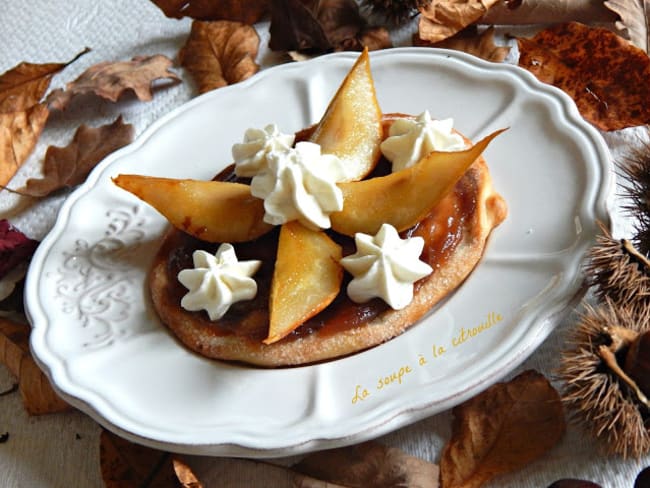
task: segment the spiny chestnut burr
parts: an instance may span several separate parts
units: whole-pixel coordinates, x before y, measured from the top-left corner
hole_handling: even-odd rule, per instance
[[[623,368],[624,370],[647,397],[650,397],[650,330],[640,334],[634,339],[627,352]]]

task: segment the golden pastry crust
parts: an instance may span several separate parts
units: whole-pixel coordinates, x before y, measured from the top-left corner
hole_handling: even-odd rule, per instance
[[[416,283],[413,301],[403,310],[393,310],[385,306],[376,308],[370,319],[354,325],[340,326],[342,312],[336,312],[325,321],[325,325],[309,327],[278,342],[268,345],[261,343],[263,338],[251,331],[261,323],[268,322],[268,310],[264,309],[264,295],[269,296],[266,287],[260,287],[258,309],[248,309],[235,328],[212,324],[203,312],[188,312],[180,307],[180,297],[187,291],[177,282],[174,251],[186,244],[188,237],[180,231],[173,229],[167,233],[153,263],[150,273],[149,285],[154,307],[161,320],[186,347],[209,358],[240,362],[263,367],[278,367],[308,364],[345,356],[383,343],[399,335],[414,324],[438,303],[460,286],[481,259],[491,231],[505,219],[507,212],[505,201],[494,189],[487,165],[482,157],[474,163],[444,200],[420,223],[405,233],[409,235],[420,235],[426,240],[422,258],[435,268],[432,274]],[[349,301],[340,309],[347,313],[350,307],[359,307],[358,317],[366,313],[364,308]],[[447,234],[453,234],[453,239],[449,239]]]

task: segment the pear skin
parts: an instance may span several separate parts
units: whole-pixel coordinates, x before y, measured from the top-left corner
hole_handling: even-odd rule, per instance
[[[504,130],[494,132],[466,150],[454,152],[432,152],[412,166],[389,175],[356,182],[346,182],[337,184],[343,193],[343,209],[330,215],[332,229],[340,233],[351,236],[358,232],[374,235],[384,222],[393,225],[398,231],[402,231],[414,225],[428,214],[454,186],[495,137]]]
[[[339,293],[343,275],[343,269],[339,262],[342,256],[342,248],[322,231],[315,231],[305,227],[296,220],[283,225],[280,231],[276,261],[272,280],[269,304],[270,322],[268,337],[262,342],[271,344],[285,337],[291,332],[329,305]]]
[[[205,241],[212,242],[242,242],[252,240],[270,231],[274,227],[263,221],[264,213],[264,201],[252,196],[248,185],[217,181],[204,181],[185,179],[176,179],[136,175],[122,174],[112,179],[116,185],[133,194],[156,209],[176,228]]]

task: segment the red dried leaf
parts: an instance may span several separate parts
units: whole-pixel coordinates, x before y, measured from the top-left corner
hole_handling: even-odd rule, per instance
[[[0,113],[22,112],[39,103],[49,86],[52,76],[57,73],[89,51],[87,48],[70,61],[63,63],[54,63],[38,64],[23,62],[6,72],[0,76]]]
[[[170,487],[178,487],[178,480],[175,475],[170,454],[165,452],[132,443],[107,431],[103,430],[100,436],[100,465],[102,478],[107,488]]]
[[[0,317],[0,362],[6,365],[10,372],[18,378],[18,386],[26,411],[32,415],[38,415],[63,411],[71,408],[53,390],[48,380],[34,361],[29,351],[29,336],[31,329],[29,324],[22,324]]]
[[[209,22],[193,21],[190,36],[180,51],[179,56],[180,63],[190,72],[197,84],[200,94],[208,91],[241,81],[255,74],[260,69],[255,61],[259,47],[259,36],[253,27],[239,22],[221,21]]]
[[[293,467],[296,472],[307,476],[312,479],[298,478],[302,486],[335,486],[387,488],[398,486],[416,486],[422,488],[437,488],[439,471],[436,465],[415,457],[411,456],[396,448],[387,447],[376,442],[366,442],[354,446],[317,452],[309,455]],[[316,480],[321,481],[319,485]]]
[[[526,371],[507,383],[495,384],[482,393],[453,409],[452,436],[443,451],[440,463],[441,483],[445,488],[477,488],[487,481],[499,475],[521,468],[541,456],[558,443],[564,434],[566,427],[562,403],[558,393],[544,376],[534,371]]]
[[[33,150],[49,116],[49,111],[45,105],[37,104],[23,111],[4,113],[0,113],[0,187],[6,186]]]
[[[96,128],[90,128],[84,125],[78,128],[70,144],[64,148],[52,146],[46,152],[43,169],[43,179],[29,179],[19,192],[34,197],[44,197],[57,190],[77,185],[83,182],[91,170],[108,155],[118,149],[128,144],[133,140],[134,128],[129,124],[124,124],[120,115],[113,123]]]
[[[224,20],[237,21],[249,24],[257,23],[267,12],[269,8],[269,0],[248,0],[244,2],[240,0],[222,0],[218,1],[210,0],[152,0],[152,2],[160,8],[167,17],[174,18],[178,18],[189,17],[198,20]]]
[[[151,88],[153,81],[161,79],[171,80],[170,85],[181,81],[176,74],[168,70],[173,62],[163,54],[145,57],[134,57],[131,61],[103,62],[92,66],[85,71],[75,80],[67,84],[65,90],[59,89],[54,90],[48,95],[46,102],[51,109],[64,109],[73,97],[80,94],[93,93],[115,103],[126,90],[132,90],[140,101],[150,101],[153,96]]]
[[[572,22],[557,25],[541,31],[531,39],[518,38],[520,54],[519,65],[533,73],[540,81],[551,84],[563,90],[573,98],[582,116],[602,131],[616,130],[650,123],[650,83],[650,58],[642,51],[624,39],[605,29],[586,26],[579,23]]]
[[[27,237],[19,230],[13,226],[6,220],[3,219],[0,222],[0,279],[6,275],[17,266],[28,262],[31,258],[35,250],[39,243],[35,240]]]

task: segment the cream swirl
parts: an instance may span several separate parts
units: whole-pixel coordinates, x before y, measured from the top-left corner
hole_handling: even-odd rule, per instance
[[[232,148],[232,154],[235,164],[235,174],[240,177],[252,177],[266,169],[267,161],[267,155],[273,151],[281,151],[289,149],[293,144],[295,139],[294,135],[281,133],[275,124],[270,124],[262,129],[251,128],[245,131],[243,142],[234,144]]]
[[[413,283],[418,280],[430,274],[433,270],[429,265],[419,259],[425,241],[420,237],[401,239],[396,229],[391,224],[383,224],[375,236],[359,233],[355,234],[356,253],[345,257],[339,262],[353,277],[347,288],[348,295],[355,303],[363,303],[375,297],[380,297],[394,309],[398,310],[407,306],[413,299]]]
[[[293,220],[298,220],[306,226],[313,229],[324,229],[330,227],[330,213],[343,209],[343,199],[341,191],[335,183],[345,178],[345,172],[341,161],[335,155],[321,154],[320,145],[310,142],[300,142],[292,149],[272,151],[267,154],[267,168],[252,178],[251,185],[251,195],[264,200],[265,215],[264,221],[273,225],[280,225]]]
[[[466,145],[463,137],[453,131],[453,119],[435,120],[431,119],[430,113],[426,110],[414,119],[401,118],[394,121],[389,130],[389,136],[381,143],[380,148],[383,154],[392,164],[392,171],[395,172],[414,165],[421,159],[433,151],[459,151],[465,149]]]
[[[220,245],[215,256],[203,250],[197,250],[192,254],[194,269],[185,269],[179,272],[178,279],[189,291],[181,300],[181,306],[188,311],[206,310],[211,320],[217,320],[225,314],[233,303],[254,298],[257,292],[257,283],[251,277],[259,268],[262,262],[257,260],[243,261],[238,261],[234,248],[231,244],[225,243]]]

